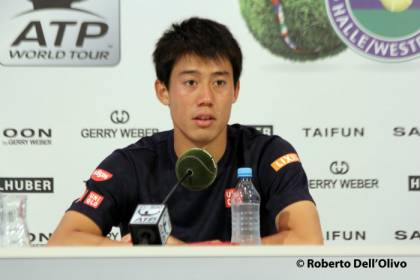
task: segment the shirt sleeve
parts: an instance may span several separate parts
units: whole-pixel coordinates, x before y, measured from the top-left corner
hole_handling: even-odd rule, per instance
[[[308,185],[308,180],[299,157],[294,148],[286,141],[279,137],[274,137],[267,145],[261,159],[261,163],[258,172],[261,183],[262,194],[266,202],[264,208],[274,217],[286,207],[293,203],[300,201],[307,200],[314,202],[312,197],[309,192]]]
[[[118,149],[109,156],[95,169],[86,183],[86,189],[82,197],[74,201],[68,210],[76,211],[85,215],[95,222],[101,230],[104,236],[108,234],[113,226],[118,226],[121,222],[123,216],[127,214],[127,206],[132,204],[136,197],[135,188],[131,187],[135,182],[135,176],[134,169],[127,157],[121,152]]]

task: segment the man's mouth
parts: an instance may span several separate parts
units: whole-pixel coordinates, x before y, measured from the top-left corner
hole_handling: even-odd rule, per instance
[[[209,115],[199,115],[193,118],[193,119],[196,125],[200,127],[201,128],[205,128],[211,126],[215,119],[213,116]]]

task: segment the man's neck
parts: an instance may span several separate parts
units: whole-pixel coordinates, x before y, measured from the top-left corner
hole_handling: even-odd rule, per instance
[[[227,144],[227,126],[226,129],[219,134],[212,142],[208,143],[204,143],[194,142],[189,139],[178,130],[174,128],[174,147],[177,157],[180,157],[183,153],[192,148],[200,148],[204,149],[211,154],[215,161],[217,162],[221,159],[225,152]]]

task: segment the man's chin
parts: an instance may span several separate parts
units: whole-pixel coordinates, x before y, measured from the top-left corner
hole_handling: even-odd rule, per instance
[[[204,147],[208,145],[214,141],[215,137],[211,137],[210,135],[195,135],[190,138],[190,139],[193,144],[198,147]]]
[[[175,127],[175,131],[178,131],[180,136],[190,143],[192,145],[203,148],[213,143],[218,141],[219,137],[223,135],[224,130],[215,126],[213,126],[208,128],[190,127],[187,129],[182,129]]]
[[[198,147],[204,147],[210,144],[215,141],[220,134],[215,131],[211,129],[198,129],[191,135],[190,140]]]

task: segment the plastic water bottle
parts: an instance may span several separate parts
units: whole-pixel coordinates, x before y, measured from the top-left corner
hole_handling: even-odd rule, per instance
[[[252,182],[252,168],[238,168],[238,182],[234,192],[232,194],[231,199],[232,233],[231,241],[235,243],[246,244],[261,244],[260,229],[260,196],[258,192],[255,188]]]
[[[7,194],[6,195],[0,194],[0,246],[5,247],[19,247],[30,246],[30,242],[29,233],[26,222],[26,196],[21,195]]]

